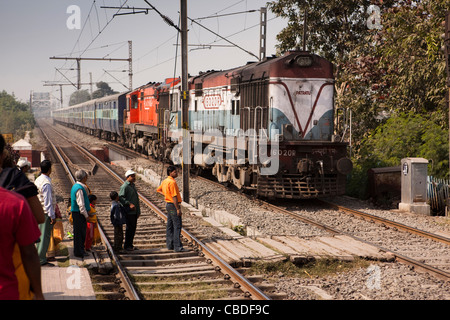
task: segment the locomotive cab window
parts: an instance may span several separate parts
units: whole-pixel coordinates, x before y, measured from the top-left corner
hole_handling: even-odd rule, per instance
[[[138,107],[138,97],[135,95],[134,94],[131,98],[132,107],[133,109],[137,109]]]

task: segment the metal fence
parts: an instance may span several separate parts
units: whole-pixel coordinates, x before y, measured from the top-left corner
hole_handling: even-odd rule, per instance
[[[450,180],[446,179],[439,179],[428,175],[427,180],[427,197],[430,204],[430,208],[434,215],[446,215],[446,210],[447,201],[449,197],[449,188]]]

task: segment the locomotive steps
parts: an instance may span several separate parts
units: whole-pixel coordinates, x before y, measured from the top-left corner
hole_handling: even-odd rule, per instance
[[[327,234],[319,236],[304,238],[296,236],[267,236],[261,233],[255,228],[248,226],[245,229],[248,236],[244,236],[231,229],[242,229],[244,224],[241,218],[226,211],[209,208],[202,204],[200,199],[191,198],[189,203],[182,202],[181,206],[184,213],[199,217],[211,225],[222,230],[230,239],[212,239],[204,240],[204,244],[220,254],[226,262],[235,267],[248,266],[257,261],[274,262],[288,259],[295,263],[300,264],[313,260],[324,258],[349,261],[359,257],[371,260],[388,261],[393,260],[393,256],[387,254],[368,244],[360,242],[348,236]],[[137,173],[138,178],[155,188],[161,183],[161,176],[151,169],[146,169],[141,165],[134,165],[125,160],[111,162],[112,164],[121,167],[124,171],[133,168]]]

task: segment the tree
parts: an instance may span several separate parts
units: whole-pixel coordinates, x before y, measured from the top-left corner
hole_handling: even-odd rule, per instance
[[[428,170],[428,174],[442,178],[448,178],[449,158],[448,160],[449,148],[448,131],[430,119],[430,115],[421,115],[411,111],[410,112],[395,114],[378,127],[362,141],[358,158],[354,159],[355,164],[347,190],[349,194],[362,198],[367,197],[367,191],[363,186],[367,185],[367,170],[376,167],[384,167],[399,166],[401,163],[401,159],[409,157],[421,157],[431,161]]]
[[[280,52],[296,45],[297,35],[302,35],[303,12],[308,11],[308,49],[324,56],[336,65],[335,73],[336,85],[336,107],[352,109],[353,160],[355,164],[348,190],[355,195],[364,195],[362,186],[367,179],[367,168],[400,165],[400,159],[407,157],[423,157],[434,162],[428,173],[441,177],[448,177],[448,107],[446,101],[447,92],[444,56],[440,49],[444,43],[440,36],[444,31],[442,23],[450,6],[450,0],[348,1],[320,0],[316,1],[294,0],[272,1],[270,7],[275,13],[289,19],[288,26],[278,36]],[[370,29],[366,23],[369,16],[367,9],[371,3],[380,7],[381,28]]]
[[[361,0],[357,1],[351,0],[279,0],[268,3],[270,9],[276,15],[288,19],[288,25],[277,36],[279,43],[277,46],[280,52],[294,48],[303,42],[303,26],[305,13],[307,13],[307,49],[326,58],[339,67],[340,63],[346,60],[351,49],[363,40],[370,30],[367,26],[368,15],[367,11],[369,7],[374,1],[366,0]],[[391,7],[394,2],[393,0],[383,1],[384,6]]]
[[[374,47],[371,43],[370,35],[378,30],[368,28],[369,14],[369,7],[374,4],[390,9],[394,4],[394,0],[380,1],[361,0],[357,1],[347,0],[342,1],[334,0],[281,0],[269,2],[269,8],[277,15],[288,19],[288,26],[277,35],[279,52],[295,48],[298,38],[302,44],[304,16],[307,12],[307,49],[329,59],[335,66],[336,107],[352,109],[354,115],[358,121],[353,125],[354,134],[357,138],[360,131],[364,132],[367,127],[373,129],[377,125],[374,120],[377,113],[370,96],[370,86],[366,79],[371,79],[375,74],[380,72],[376,66],[378,62]],[[359,121],[358,117],[362,117],[364,121]]]
[[[92,98],[95,99],[118,93],[111,88],[108,83],[104,82],[100,81],[102,82],[98,82],[96,85],[98,89],[92,93]]]
[[[91,100],[91,96],[88,91],[89,90],[78,90],[71,94],[69,102],[69,106],[70,106],[78,104]]]
[[[0,127],[0,133],[12,133],[16,137],[23,137],[26,131],[30,131],[34,128],[35,124],[35,120],[33,115],[30,109],[28,104],[20,102],[16,99],[14,95],[10,95],[5,91],[0,91],[0,112],[1,116]]]
[[[385,121],[378,116],[383,112],[389,116],[411,111],[421,114],[426,115],[428,120],[448,130],[448,109],[446,101],[447,88],[445,82],[445,60],[439,48],[444,44],[440,36],[443,32],[442,24],[450,1],[430,0],[420,1],[399,1],[396,6],[382,9],[382,30],[372,30],[359,45],[354,48],[350,54],[352,58],[344,65],[338,81],[346,84],[346,90],[336,98],[337,105],[351,107],[354,115],[354,126],[355,148],[359,148],[360,142]],[[355,149],[357,158],[360,152]]]

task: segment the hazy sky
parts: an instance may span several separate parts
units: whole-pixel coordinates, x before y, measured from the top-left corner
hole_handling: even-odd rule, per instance
[[[112,17],[119,10],[101,8],[102,6],[149,7],[144,0],[16,0],[12,1],[0,0],[0,41],[1,45],[0,74],[0,89],[14,94],[20,100],[28,102],[31,91],[38,92],[51,92],[52,97],[60,98],[59,87],[42,86],[46,80],[52,83],[69,83],[65,77],[76,84],[77,76],[75,61],[51,60],[50,57],[119,58],[128,58],[128,41],[132,40],[133,60],[133,88],[152,81],[161,81],[174,75],[177,34],[175,29],[164,22],[154,10],[144,14],[127,15]],[[217,33],[258,56],[259,52],[259,11],[205,19],[213,15],[222,15],[258,9],[266,4],[267,0],[188,0],[188,16],[193,19],[202,18],[198,22]],[[226,69],[246,64],[247,61],[256,61],[255,57],[235,47],[222,47],[229,44],[213,34],[195,24],[189,22],[188,40],[189,44],[188,71],[192,76],[201,71]],[[81,82],[89,83],[91,72],[93,82],[104,81],[110,83],[111,87],[118,91],[126,91],[124,85],[128,86],[128,62],[81,61]],[[267,55],[275,54],[276,35],[286,24],[285,20],[277,18],[268,10]],[[178,24],[179,0],[147,0],[159,11]],[[70,95],[76,89],[72,86],[63,86],[63,99],[66,106]],[[66,10],[74,4],[80,9],[79,30],[77,27],[76,12]],[[203,49],[194,45],[220,45],[222,46]],[[176,69],[177,77],[181,72],[180,59],[178,57]],[[91,90],[88,84],[81,88]],[[122,9],[121,13],[130,11]]]

